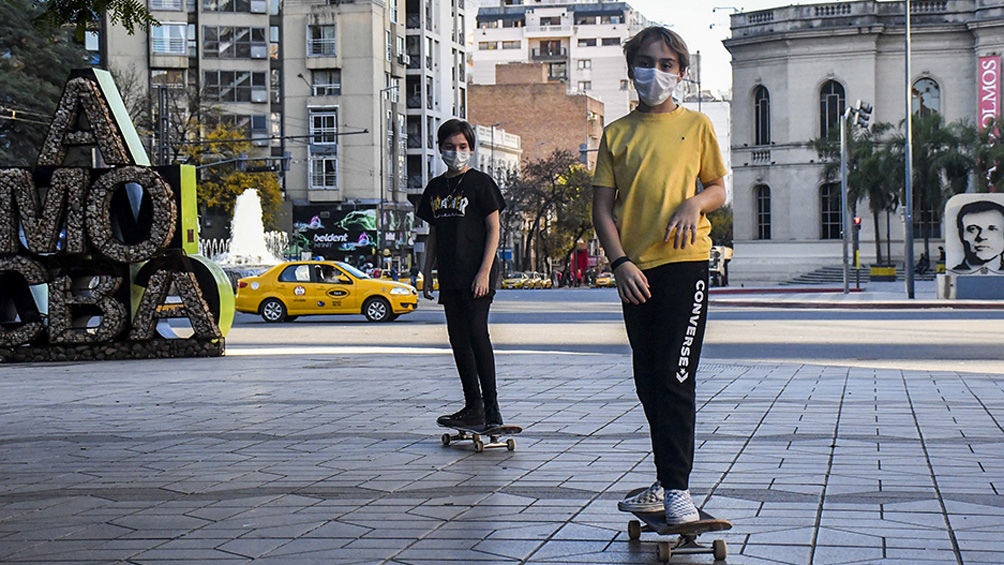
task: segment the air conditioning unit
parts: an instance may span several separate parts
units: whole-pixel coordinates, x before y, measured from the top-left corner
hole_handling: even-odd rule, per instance
[[[268,102],[268,90],[256,89],[258,90],[252,90],[251,95],[251,101],[254,103],[264,103]]]
[[[399,64],[406,66],[409,65],[411,60],[409,55],[404,53],[402,53],[397,56],[397,60]]]
[[[251,0],[250,5],[250,12],[257,14],[262,14],[266,13],[267,9],[267,4],[265,0]]]
[[[255,44],[256,45],[251,45],[251,49],[250,54],[252,59],[264,59],[268,58],[268,46]]]

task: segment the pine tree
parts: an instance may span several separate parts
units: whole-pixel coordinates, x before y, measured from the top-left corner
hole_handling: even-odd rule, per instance
[[[56,28],[42,32],[31,23],[42,12],[29,0],[4,0],[0,5],[0,166],[33,166],[48,129],[49,122],[71,70],[87,66],[86,51],[83,46],[74,42],[70,31]]]

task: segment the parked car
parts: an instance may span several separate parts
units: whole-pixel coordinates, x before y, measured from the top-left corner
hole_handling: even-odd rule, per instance
[[[543,289],[548,289],[552,288],[553,284],[551,278],[546,275],[542,273],[536,272],[532,272],[530,277],[533,282],[532,288]]]
[[[531,280],[528,274],[521,272],[515,272],[502,280],[501,287],[504,289],[515,289],[528,288],[530,287],[525,285]]]
[[[410,285],[388,280],[374,279],[346,263],[331,261],[293,261],[279,264],[256,276],[238,279],[235,306],[237,311],[257,314],[270,323],[292,321],[302,315],[360,314],[373,322],[391,321],[403,314],[415,311],[418,305],[418,293]]]
[[[603,272],[597,275],[594,286],[598,288],[603,287],[616,287],[616,282],[614,274],[611,272]]]
[[[709,282],[710,286],[728,286],[728,265],[732,258],[733,254],[733,248],[724,246],[714,246],[711,250],[709,260]]]

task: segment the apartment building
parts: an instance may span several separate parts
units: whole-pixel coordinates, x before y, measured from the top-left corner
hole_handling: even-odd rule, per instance
[[[100,42],[102,67],[130,72],[148,87],[157,124],[179,120],[178,110],[164,104],[165,93],[194,92],[226,120],[244,129],[255,145],[253,158],[269,157],[288,166],[283,176],[289,231],[306,236],[314,252],[330,258],[358,260],[359,255],[378,255],[404,261],[414,252],[413,207],[407,196],[420,194],[428,179],[443,171],[434,142],[436,129],[446,118],[466,116],[464,0],[307,0],[283,3],[278,0],[150,0],[148,5],[160,25],[131,34],[107,21]],[[186,135],[155,126],[150,144],[156,160],[170,161],[172,148]]]
[[[603,102],[606,124],[627,114],[637,99],[627,75],[627,67],[622,48],[623,42],[648,25],[647,19],[625,2],[603,2],[579,0],[482,0],[477,16],[472,41],[473,64],[472,83],[481,85],[495,84],[495,69],[497,65],[515,62],[546,64],[548,80],[564,84],[569,92],[586,94]]]

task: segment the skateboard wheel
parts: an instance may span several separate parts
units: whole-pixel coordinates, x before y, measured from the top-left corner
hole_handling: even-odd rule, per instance
[[[485,447],[483,442],[479,439],[474,441],[475,450],[477,453],[481,453],[484,451]]]
[[[713,540],[712,546],[714,559],[717,561],[722,561],[726,560],[727,556],[727,545],[725,541],[720,539]]]
[[[630,520],[627,525],[628,536],[630,540],[639,540],[641,537],[641,523],[637,520]]]
[[[514,451],[516,446],[515,440],[511,438],[506,441],[506,446],[508,451]]]
[[[441,438],[442,444],[445,446],[449,446],[451,442],[451,437],[449,433],[444,433]]]
[[[672,551],[670,546],[668,542],[663,541],[658,543],[657,548],[657,556],[659,561],[664,563],[669,561],[672,555]]]

